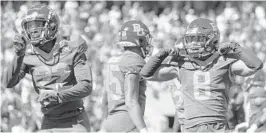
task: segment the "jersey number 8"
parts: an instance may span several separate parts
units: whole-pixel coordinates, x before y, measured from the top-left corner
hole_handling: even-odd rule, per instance
[[[193,80],[194,92],[194,96],[196,100],[207,100],[209,99],[211,95],[210,86],[210,73],[208,72],[197,71],[194,73]]]

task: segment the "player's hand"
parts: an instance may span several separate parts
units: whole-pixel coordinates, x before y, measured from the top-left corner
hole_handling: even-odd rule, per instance
[[[218,52],[222,55],[225,55],[226,54],[232,50],[234,50],[241,45],[237,44],[239,43],[233,42],[223,42],[219,44],[217,50],[218,48]]]
[[[140,131],[140,133],[148,133],[148,129],[146,128],[142,128]]]
[[[38,100],[42,105],[46,107],[50,105],[57,104],[59,103],[59,99],[58,94],[56,91],[52,90],[47,90],[41,89],[40,92]]]
[[[246,131],[249,125],[247,122],[242,123],[238,124],[235,128],[235,131],[233,132],[242,132]]]
[[[26,45],[26,40],[24,36],[18,33],[16,33],[14,39],[13,38],[13,43],[16,55],[18,56],[22,56],[25,55]]]
[[[254,133],[257,128],[258,128],[256,124],[252,124],[254,125],[250,125],[252,126],[245,132],[250,133]]]

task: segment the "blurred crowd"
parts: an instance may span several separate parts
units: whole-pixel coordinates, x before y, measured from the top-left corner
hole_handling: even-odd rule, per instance
[[[245,47],[252,49],[265,63],[266,59],[266,2],[234,1],[236,2],[224,1],[220,2],[210,1],[205,2],[201,1],[103,1],[46,1],[42,2],[34,1],[1,1],[1,63],[1,78],[6,65],[14,56],[12,41],[14,34],[14,28],[21,32],[20,23],[31,5],[41,3],[48,5],[57,12],[61,20],[59,33],[63,36],[71,36],[73,34],[80,34],[86,41],[89,47],[87,56],[92,67],[94,84],[92,94],[84,99],[86,111],[88,112],[92,131],[97,131],[101,128],[102,114],[100,109],[101,103],[101,96],[104,84],[103,85],[105,63],[110,56],[120,52],[120,47],[116,45],[118,31],[123,22],[134,19],[140,20],[150,28],[154,41],[153,45],[155,54],[161,48],[173,47],[182,36],[188,23],[198,17],[208,18],[216,22],[221,34],[220,42],[227,41],[235,41]],[[1,86],[1,131],[14,132],[29,132],[36,131],[40,126],[42,113],[40,111],[40,106],[36,100],[37,94],[34,90],[29,76],[26,76],[17,86],[12,89],[8,89]],[[173,102],[168,94],[164,93],[169,91],[168,86],[169,82],[164,83],[149,83],[147,91],[147,109],[145,115],[146,124],[157,131],[169,131],[168,126],[169,122],[166,116],[174,115],[174,111]],[[236,88],[232,93],[232,98],[229,109],[233,111],[228,113],[232,118],[232,127],[245,120],[245,110],[243,93],[241,86],[243,80],[239,79],[233,87]],[[161,106],[167,105],[172,107],[162,107],[163,111],[158,112],[155,102],[161,102],[159,101],[167,102]]]

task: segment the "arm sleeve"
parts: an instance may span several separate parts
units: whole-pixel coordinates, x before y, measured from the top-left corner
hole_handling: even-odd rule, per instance
[[[147,78],[151,77],[160,66],[161,64],[164,60],[171,52],[171,50],[167,49],[163,49],[165,50],[162,50],[158,53],[150,58],[149,61],[145,64],[140,73],[140,74],[143,78]]]
[[[125,98],[127,110],[129,114],[130,118],[131,116],[132,121],[136,126],[139,130],[146,127],[146,125],[143,118],[144,112],[141,108],[139,101],[139,82],[140,78],[139,74],[133,73],[127,75],[125,81],[126,79],[125,86]]]
[[[6,88],[11,88],[18,84],[19,82],[25,75],[29,71],[27,66],[23,62],[24,56],[15,56],[11,62],[7,65],[7,69],[4,73],[3,84]]]
[[[233,56],[232,57],[243,61],[246,65],[248,67],[251,69],[255,70],[259,70],[259,69],[263,68],[263,63],[251,50],[247,49],[244,48],[237,44],[236,43],[233,49],[233,53],[231,52],[230,51],[229,56]]]
[[[78,52],[74,58],[74,71],[75,77],[77,81],[77,84],[70,88],[62,91],[58,92],[59,100],[61,102],[73,101],[84,98],[85,97],[91,94],[92,90],[92,75],[91,68],[86,58],[86,56],[84,52],[87,50],[83,48],[79,48]]]

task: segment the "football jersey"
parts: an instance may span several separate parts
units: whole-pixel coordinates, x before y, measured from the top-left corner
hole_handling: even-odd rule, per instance
[[[107,69],[105,83],[105,88],[107,92],[108,100],[108,110],[109,114],[112,114],[118,112],[127,112],[127,108],[125,104],[125,92],[124,83],[126,74],[133,73],[138,75],[141,69],[144,65],[145,64],[145,60],[140,56],[135,53],[127,51],[123,53],[123,54],[111,57],[108,61],[107,64]],[[146,98],[145,94],[146,88],[146,83],[142,78],[139,82],[139,101],[140,105],[144,111]]]
[[[68,89],[72,87],[77,84],[77,80],[75,74],[74,69],[79,63],[86,63],[86,58],[84,53],[87,49],[87,45],[81,37],[77,40],[70,40],[68,41],[63,39],[58,36],[55,42],[55,44],[50,53],[46,53],[38,48],[31,45],[28,45],[30,48],[26,50],[26,51],[19,74],[19,79],[23,78],[26,73],[30,74],[32,77],[33,84],[36,92],[39,93],[44,89],[47,90],[53,90],[57,92],[63,91]],[[42,111],[45,115],[50,116],[53,118],[67,117],[69,116],[65,116],[66,112],[78,109],[79,108],[83,108],[83,102],[81,98],[77,100],[70,100],[66,102],[46,106],[42,106]],[[89,67],[84,68],[82,73],[85,78],[86,76],[90,82],[92,80],[88,77],[91,77]],[[8,68],[9,73],[13,73],[17,70],[14,62],[12,67]],[[9,83],[16,84],[19,80],[15,82],[9,81]],[[7,76],[7,80],[11,78]]]
[[[185,119],[184,123],[186,128],[192,127],[198,124],[214,122],[218,121],[222,121],[226,122],[227,118],[226,113],[227,115],[228,101],[228,95],[229,89],[231,85],[232,80],[230,72],[230,68],[231,64],[237,60],[229,58],[225,58],[219,55],[213,62],[209,68],[203,71],[199,69],[191,62],[189,60],[185,61],[181,61],[178,63],[179,71],[179,78],[181,86],[183,101],[184,99],[184,115]]]

